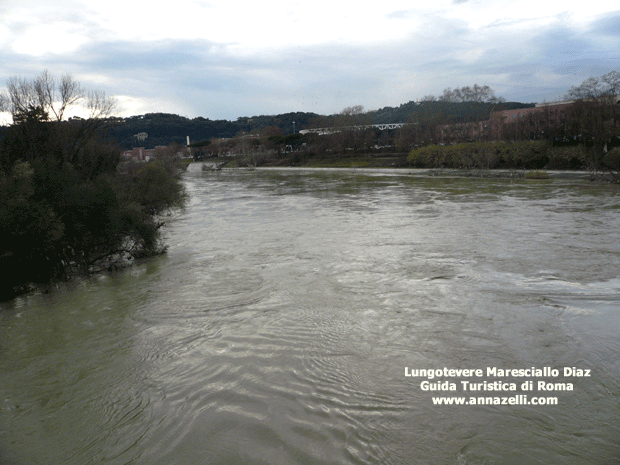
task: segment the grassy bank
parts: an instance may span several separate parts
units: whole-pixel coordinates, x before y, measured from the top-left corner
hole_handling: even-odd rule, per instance
[[[481,142],[450,145],[431,145],[415,149],[407,153],[326,153],[318,154],[301,151],[269,156],[258,156],[254,154],[233,158],[228,161],[227,167],[297,167],[320,168],[410,168],[427,169],[431,175],[444,174],[463,176],[544,179],[551,177],[558,177],[558,172],[550,175],[549,171],[581,172],[578,177],[618,182],[618,169],[615,165],[620,165],[619,147],[603,154],[599,148],[580,145],[555,147],[545,141],[520,141],[518,142]]]

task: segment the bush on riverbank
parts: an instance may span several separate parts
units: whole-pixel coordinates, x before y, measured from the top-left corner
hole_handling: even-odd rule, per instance
[[[73,165],[52,160],[35,159],[32,163],[19,160],[13,164],[9,172],[0,172],[0,267],[8,272],[0,284],[0,299],[4,300],[30,288],[32,283],[40,284],[119,265],[133,259],[164,252],[165,248],[159,238],[159,229],[164,225],[159,216],[171,209],[181,207],[185,199],[183,187],[179,181],[155,163],[144,164],[133,173],[120,171],[100,173],[92,179],[84,179]]]
[[[159,237],[163,214],[184,204],[185,192],[177,173],[178,166],[159,159],[149,163],[119,164],[119,148],[105,139],[106,119],[50,120],[46,107],[30,107],[24,113],[16,104],[12,107],[14,123],[3,131],[0,141],[0,269],[4,270],[4,279],[0,281],[0,300],[7,300],[37,284],[42,284],[124,264],[134,259],[163,252],[165,248]],[[26,81],[17,81],[20,86],[31,85]]]
[[[616,147],[611,150],[607,152],[603,159],[603,163],[604,167],[608,170],[612,177],[612,181],[616,183],[620,183],[620,147]]]
[[[586,166],[588,151],[584,146],[553,147],[545,141],[518,141],[516,142],[484,142],[464,143],[446,146],[442,145],[431,145],[415,149],[409,153],[408,160],[414,167],[425,168],[480,169],[579,169]]]

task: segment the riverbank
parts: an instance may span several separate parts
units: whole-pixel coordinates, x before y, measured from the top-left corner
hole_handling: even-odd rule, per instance
[[[606,181],[604,172],[593,173],[585,170],[516,170],[496,169],[492,170],[468,169],[414,168],[401,166],[389,165],[385,163],[378,163],[376,167],[352,156],[350,159],[332,160],[322,163],[318,160],[314,160],[310,163],[292,166],[288,165],[270,164],[258,166],[243,166],[235,159],[224,165],[222,169],[283,170],[316,171],[335,170],[350,170],[369,173],[400,174],[423,177],[465,177],[511,179],[558,179],[595,180]],[[199,167],[193,169],[200,169],[203,165],[207,166],[223,163],[221,158],[207,160],[203,162],[193,162]]]
[[[319,168],[349,168],[353,169],[374,168],[417,168],[429,170],[430,174],[451,175],[473,177],[498,177],[540,179],[567,175],[558,173],[578,173],[568,176],[615,183],[620,182],[620,152],[615,148],[604,154],[595,151],[586,145],[568,146],[555,146],[545,141],[519,141],[515,142],[483,142],[448,145],[430,145],[415,149],[409,152],[390,152],[386,149],[378,149],[334,151],[326,150],[316,151],[302,150],[285,153],[250,153],[225,160],[228,167],[296,167]]]
[[[308,171],[317,170],[350,169],[362,172],[401,174],[406,174],[414,176],[437,177],[466,177],[519,179],[517,178],[532,179],[548,179],[552,178],[589,180],[591,177],[591,173],[584,171],[562,171],[554,170],[550,171],[542,170],[466,170],[444,169],[406,168],[376,168],[352,167],[344,168],[328,166],[307,166],[305,167],[265,167],[255,168],[264,170],[275,169],[305,170]]]

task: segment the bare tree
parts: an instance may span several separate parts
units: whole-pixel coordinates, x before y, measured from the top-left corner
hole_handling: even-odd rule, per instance
[[[437,100],[437,99],[434,95],[430,94],[427,95],[425,95],[421,100],[420,98],[420,102],[433,102]]]
[[[620,72],[616,71],[612,71],[606,74],[601,77],[601,80],[607,85],[607,89],[609,94],[616,95],[620,94]]]
[[[443,95],[439,97],[440,101],[459,103],[464,102],[484,102],[491,103],[504,102],[505,99],[496,97],[493,90],[488,85],[480,86],[475,83],[472,87],[468,86],[453,89],[449,88],[444,89]]]
[[[570,90],[566,93],[565,98],[568,100],[574,100],[588,98],[596,98],[604,95],[603,86],[599,78],[595,77],[590,77],[582,82],[578,87],[572,86]]]
[[[68,74],[64,74],[60,79],[56,79],[51,73],[46,70],[37,77],[30,80],[13,76],[7,82],[7,93],[0,98],[0,108],[11,113],[14,123],[32,117],[36,117],[42,120],[49,120],[62,121],[70,109],[81,106],[88,111],[88,118],[101,118],[110,116],[115,105],[114,100],[106,96],[102,91],[86,91]]]
[[[359,115],[364,113],[364,106],[360,105],[354,105],[356,106],[352,106],[344,108],[340,113],[341,115],[346,116],[350,116]]]
[[[571,88],[565,95],[565,100],[573,100],[589,98],[598,98],[609,95],[616,95],[620,93],[620,73],[615,70],[600,77],[590,77],[582,82],[579,86],[572,86]]]
[[[103,118],[111,115],[115,107],[116,103],[114,99],[107,97],[103,91],[89,91],[86,95],[86,107],[89,111],[89,118]]]
[[[57,80],[47,69],[33,79],[12,77],[7,81],[6,90],[0,100],[0,107],[11,114],[15,130],[12,134],[20,139],[20,143],[13,146],[27,146],[28,150],[20,151],[15,148],[11,154],[7,153],[3,163],[8,167],[18,157],[30,162],[43,153],[54,153],[73,166],[80,166],[86,176],[96,176],[103,168],[116,164],[115,155],[104,147],[101,137],[110,121],[107,117],[111,116],[115,101],[99,91],[87,91],[67,73]],[[82,114],[86,112],[87,118],[68,118],[74,110],[80,110]]]
[[[443,90],[443,95],[439,97],[440,102],[441,101],[448,102],[458,102],[459,94],[460,89],[455,89],[455,91],[452,90],[452,88],[447,88]]]
[[[0,93],[0,112],[8,112],[9,110],[9,101],[8,96],[4,93]]]

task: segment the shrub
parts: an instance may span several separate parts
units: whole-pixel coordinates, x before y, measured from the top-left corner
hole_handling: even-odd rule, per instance
[[[478,169],[512,168],[541,169],[549,163],[548,145],[545,141],[522,141],[518,142],[482,142],[464,143],[446,146],[438,145],[430,145],[412,150],[407,158],[410,164],[417,167],[434,168],[443,167],[447,168]]]

